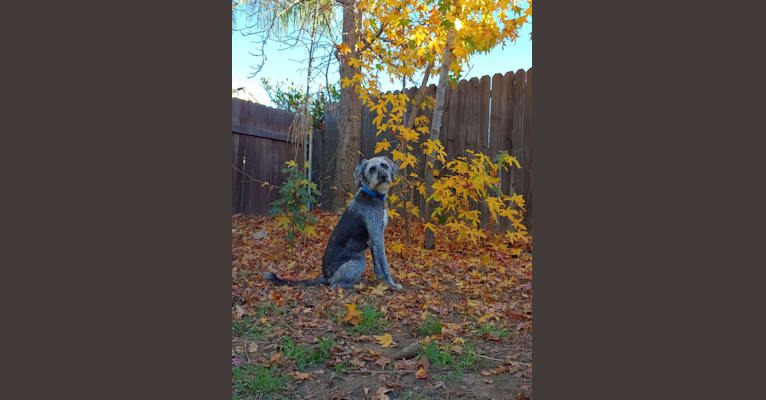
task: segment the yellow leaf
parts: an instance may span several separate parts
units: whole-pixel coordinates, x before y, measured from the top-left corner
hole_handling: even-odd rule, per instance
[[[361,314],[359,310],[356,309],[356,305],[354,304],[345,304],[348,310],[348,312],[344,320],[349,322],[353,325],[357,325],[360,321]]]
[[[376,143],[374,153],[378,153],[382,151],[387,151],[390,147],[391,143],[388,142],[387,139],[383,139],[383,140]]]
[[[361,61],[358,59],[354,58],[350,58],[347,64],[353,67],[354,68],[359,68],[361,65]]]
[[[392,153],[393,161],[404,160],[405,160],[405,154],[397,150],[393,150]],[[402,168],[401,165],[400,168]]]
[[[304,234],[308,237],[313,237],[317,236],[316,230],[316,226],[312,225],[309,223],[307,223],[305,228],[304,230]]]
[[[338,49],[340,53],[344,55],[350,52],[351,50],[349,46],[345,43],[341,43],[341,44],[337,46]]]
[[[491,318],[494,316],[491,314],[487,314],[479,318],[478,323],[480,323],[487,319]]]
[[[377,343],[381,345],[383,347],[388,347],[396,344],[393,340],[392,336],[388,333],[385,334],[380,336],[373,336],[377,339]]]
[[[276,218],[277,222],[277,227],[282,227],[285,229],[287,229],[291,220],[285,215],[281,215]]]
[[[373,294],[377,295],[382,296],[387,289],[388,289],[387,285],[383,284],[381,284],[377,286],[370,292]]]
[[[416,378],[420,379],[424,379],[428,378],[428,372],[422,367],[420,367],[418,371],[416,373]]]

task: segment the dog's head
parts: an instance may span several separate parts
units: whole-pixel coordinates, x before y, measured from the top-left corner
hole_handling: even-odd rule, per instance
[[[387,192],[398,169],[398,165],[388,158],[380,156],[372,158],[368,160],[362,160],[356,168],[354,172],[354,181],[357,186],[363,185],[372,190],[382,194]]]

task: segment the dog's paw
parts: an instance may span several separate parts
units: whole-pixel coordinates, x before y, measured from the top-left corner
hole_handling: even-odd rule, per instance
[[[402,290],[403,288],[403,286],[397,283],[391,282],[389,284],[392,289],[398,290]]]

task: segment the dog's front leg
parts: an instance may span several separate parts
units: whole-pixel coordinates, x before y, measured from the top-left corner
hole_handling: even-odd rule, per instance
[[[382,240],[371,240],[370,247],[373,260],[373,266],[377,279],[385,281],[392,289],[401,290],[402,286],[394,281],[391,275],[389,266],[387,262],[384,245]]]

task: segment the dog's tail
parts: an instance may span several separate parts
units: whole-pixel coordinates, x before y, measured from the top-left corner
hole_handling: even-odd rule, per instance
[[[287,280],[279,278],[277,275],[269,271],[264,273],[264,278],[271,281],[276,285],[280,286],[284,285],[293,286],[301,285],[306,286],[317,286],[327,284],[323,275],[316,279],[304,280]]]

